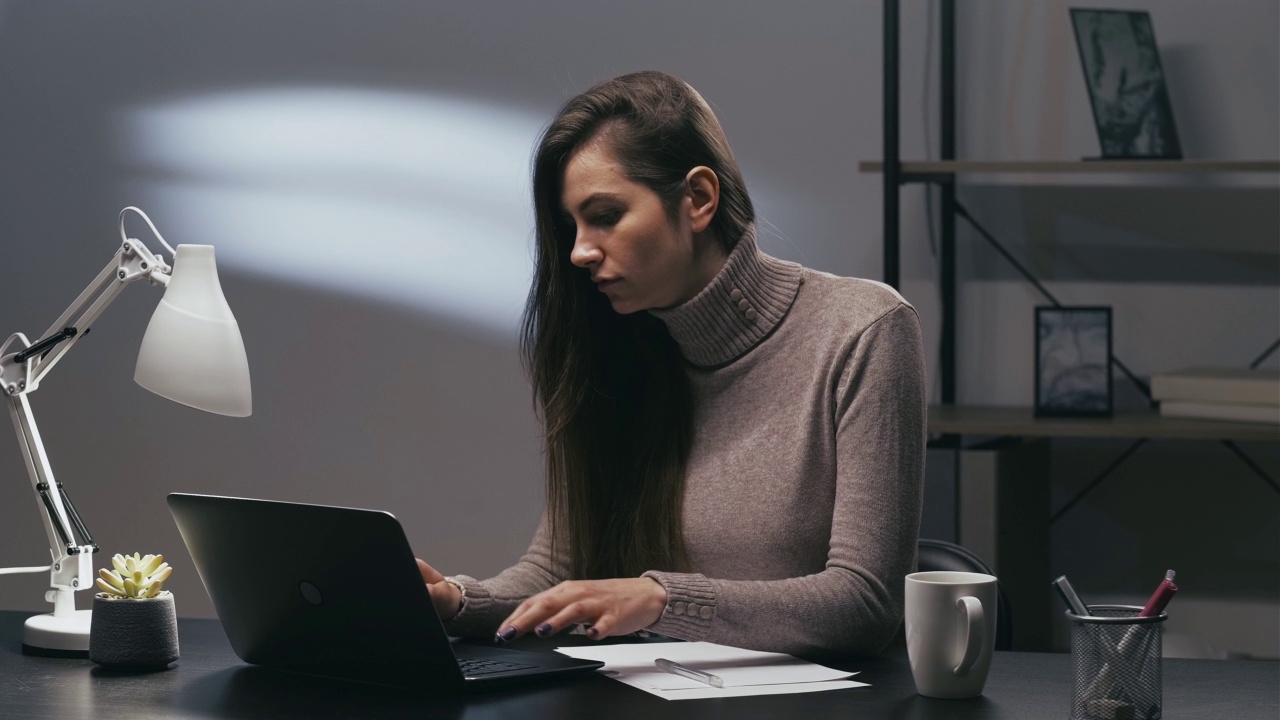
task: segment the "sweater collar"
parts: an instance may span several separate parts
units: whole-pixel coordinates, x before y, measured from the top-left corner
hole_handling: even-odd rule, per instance
[[[781,321],[793,303],[802,280],[802,268],[798,264],[782,261],[762,253],[756,245],[754,227],[749,227],[731,252],[724,266],[709,284],[691,299],[674,308],[648,311],[663,321],[687,361],[697,366],[717,366],[732,362],[760,343]]]

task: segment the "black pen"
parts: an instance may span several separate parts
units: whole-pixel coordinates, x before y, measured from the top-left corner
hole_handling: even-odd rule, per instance
[[[1052,584],[1072,612],[1078,616],[1087,616],[1091,615],[1088,609],[1081,600],[1070,584],[1065,575],[1063,575],[1054,580]]]

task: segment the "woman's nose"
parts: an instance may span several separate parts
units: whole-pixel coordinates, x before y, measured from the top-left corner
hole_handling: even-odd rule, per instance
[[[570,257],[571,263],[578,267],[587,268],[594,264],[598,263],[602,260],[603,254],[598,247],[580,235],[575,238],[575,242]]]

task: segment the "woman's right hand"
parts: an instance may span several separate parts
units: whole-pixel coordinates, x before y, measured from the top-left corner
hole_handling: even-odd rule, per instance
[[[461,609],[462,597],[457,587],[446,581],[443,575],[423,560],[415,558],[418,568],[435,607],[441,619],[447,621],[456,616]]]

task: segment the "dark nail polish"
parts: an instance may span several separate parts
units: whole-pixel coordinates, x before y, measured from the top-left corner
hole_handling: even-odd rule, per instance
[[[548,623],[544,623],[536,628],[536,634],[541,637],[546,637],[552,633],[552,626]]]
[[[509,626],[497,634],[497,639],[504,642],[512,640],[516,637],[517,631],[514,626]]]

